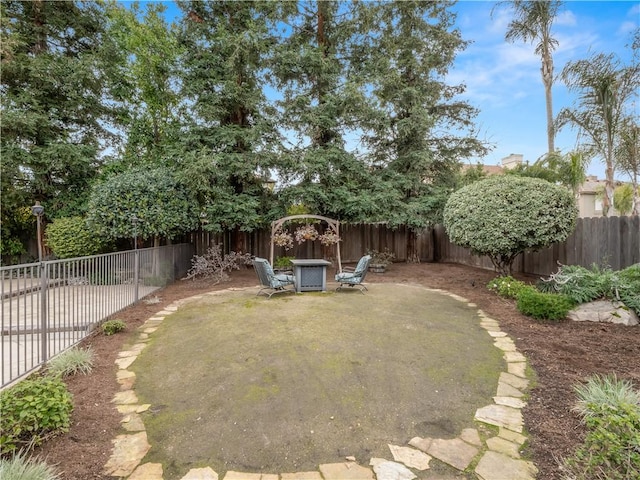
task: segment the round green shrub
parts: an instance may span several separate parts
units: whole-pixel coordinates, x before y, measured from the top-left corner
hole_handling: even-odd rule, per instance
[[[17,384],[0,392],[0,405],[2,405],[2,415],[0,415],[0,454],[12,452],[24,446],[38,446],[48,435],[68,431],[70,423],[70,416],[73,409],[72,397],[65,384],[59,377],[46,376],[23,380]]]
[[[512,263],[517,255],[527,250],[537,250],[566,239],[574,229],[578,212],[573,195],[567,188],[555,185],[541,179],[500,175],[476,182],[453,193],[449,198],[444,209],[443,222],[450,240],[458,245],[469,248],[476,254],[488,256],[498,271],[505,275],[510,273]]]
[[[575,306],[575,302],[571,298],[566,295],[540,292],[533,287],[523,288],[517,298],[517,307],[520,312],[537,320],[544,321],[558,321],[565,318],[570,310]]]
[[[80,217],[67,217],[56,219],[46,227],[46,242],[49,247],[58,258],[72,258],[93,255],[99,253],[104,249],[105,245],[100,236],[90,230],[84,218]]]

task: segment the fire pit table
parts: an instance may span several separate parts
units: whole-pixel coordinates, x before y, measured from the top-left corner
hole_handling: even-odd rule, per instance
[[[296,281],[296,292],[315,291],[326,291],[326,270],[328,265],[331,265],[331,262],[321,259],[295,259],[290,261],[294,269],[294,274]]]

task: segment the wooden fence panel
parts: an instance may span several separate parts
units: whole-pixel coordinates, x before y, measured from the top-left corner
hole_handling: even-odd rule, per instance
[[[559,264],[580,265],[588,268],[594,264],[619,270],[640,262],[640,217],[578,218],[575,230],[565,242],[555,244],[538,252],[528,252],[517,257],[513,265],[513,271],[533,275],[549,275],[557,270]],[[342,263],[354,263],[364,254],[371,250],[383,251],[387,249],[395,254],[397,263],[407,261],[407,248],[410,232],[406,227],[392,229],[383,224],[340,224],[340,234],[342,239],[340,246]],[[451,243],[443,226],[437,225],[417,235],[416,246],[420,260],[426,261],[458,263],[491,270],[493,266],[488,257],[471,254],[470,250]],[[275,247],[274,256],[293,256],[297,258],[322,258],[335,259],[336,247],[324,247],[317,241],[297,245],[294,240],[294,248],[286,252],[282,247]],[[191,237],[198,255],[204,253],[209,245],[221,244],[225,252],[232,250],[230,233],[214,234],[200,231],[193,233]],[[263,229],[245,234],[242,245],[246,245],[251,254],[268,258],[270,247],[270,229]]]

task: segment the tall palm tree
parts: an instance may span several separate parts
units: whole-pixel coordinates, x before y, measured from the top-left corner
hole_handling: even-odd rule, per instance
[[[545,91],[547,126],[548,148],[548,154],[552,154],[555,150],[555,133],[553,115],[552,88],[554,67],[552,53],[559,44],[557,40],[552,37],[551,28],[559,10],[563,2],[556,0],[515,0],[506,2],[501,2],[497,4],[508,4],[513,11],[514,18],[509,22],[505,36],[505,40],[511,43],[520,40],[529,43],[536,42],[535,53],[541,57],[541,73]]]

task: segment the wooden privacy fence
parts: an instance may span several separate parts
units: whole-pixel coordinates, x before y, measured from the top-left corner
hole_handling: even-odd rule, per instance
[[[640,262],[640,217],[605,217],[579,218],[575,230],[565,242],[555,243],[549,247],[536,252],[527,252],[517,257],[513,265],[513,271],[527,274],[548,275],[558,270],[558,263],[590,267],[594,264],[601,266],[609,266],[616,271]],[[456,245],[450,242],[443,227],[439,225],[434,228],[438,254],[435,261],[458,263],[490,269],[494,269],[488,257],[472,255],[468,249]]]
[[[538,252],[528,252],[517,257],[513,266],[513,272],[537,275],[548,275],[556,271],[559,263],[589,267],[594,264],[605,266],[618,270],[640,262],[640,217],[639,216],[578,218],[576,229],[565,242],[555,244]],[[392,229],[383,224],[352,224],[340,223],[342,263],[353,263],[370,250],[389,251],[395,254],[395,262],[406,262],[411,233],[407,227]],[[418,233],[415,239],[416,250],[421,262],[449,262],[489,269],[494,269],[488,257],[474,255],[467,249],[451,243],[442,224]],[[226,253],[239,244],[245,246],[242,250],[268,259],[270,246],[270,230],[266,228],[252,232],[242,232],[240,241],[229,232],[214,234],[207,232],[196,232],[191,236],[197,254],[202,254],[210,245],[221,244]],[[335,258],[335,246],[324,247],[317,241],[294,245],[292,250],[286,251],[280,247],[276,247],[275,256],[288,256],[298,258]]]

